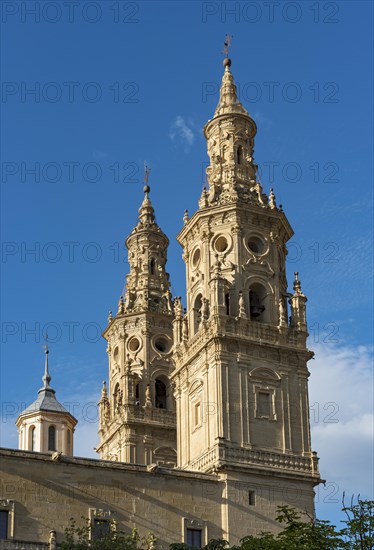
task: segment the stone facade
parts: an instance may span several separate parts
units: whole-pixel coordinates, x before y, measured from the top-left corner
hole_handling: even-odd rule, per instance
[[[55,530],[59,541],[71,516],[81,523],[81,517],[109,517],[118,521],[118,527],[129,533],[135,526],[143,536],[151,532],[157,538],[157,546],[167,549],[169,543],[186,541],[187,525],[202,530],[202,544],[213,538],[227,538],[231,544],[238,543],[240,538],[251,532],[277,528],[274,520],[277,505],[286,503],[313,514],[313,491],[310,483],[304,480],[302,464],[298,475],[287,476],[282,467],[272,464],[266,472],[260,467],[253,467],[250,475],[238,471],[229,473],[224,470],[210,474],[159,467],[155,468],[118,462],[67,457],[63,456],[58,460],[52,460],[52,455],[0,449],[1,491],[14,506],[14,530],[12,534],[15,540],[43,543],[48,543],[51,530]],[[255,501],[250,505],[250,496],[253,492]]]
[[[191,218],[185,211],[184,225],[177,238],[183,249],[187,278],[186,310],[180,297],[171,298],[169,276],[166,271],[168,239],[156,223],[146,171],[143,203],[139,210],[139,221],[126,241],[130,267],[124,295],[120,296],[116,314],[110,312],[104,336],[108,343],[109,385],[104,381],[99,407],[100,460],[73,458],[60,453],[30,453],[23,444],[20,451],[1,450],[3,508],[8,514],[8,539],[45,543],[55,530],[58,543],[70,517],[115,519],[121,529],[129,531],[135,526],[143,536],[151,531],[162,548],[173,542],[188,542],[192,531],[202,546],[212,538],[225,538],[232,546],[249,534],[279,529],[275,521],[277,505],[288,504],[313,516],[314,487],[320,482],[317,457],[311,448],[309,419],[307,363],[314,355],[307,347],[306,299],[297,273],[290,293],[286,277],[287,242],[294,233],[271,188],[268,196],[262,189],[253,155],[256,124],[238,100],[230,60],[226,58],[219,103],[214,115],[204,128],[210,162],[207,171],[208,188],[203,190],[198,209]]]

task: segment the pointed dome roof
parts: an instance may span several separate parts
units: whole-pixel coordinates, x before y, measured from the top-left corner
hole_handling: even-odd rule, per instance
[[[233,76],[230,70],[231,60],[227,58],[224,61],[225,68],[220,89],[220,99],[214,114],[215,117],[226,114],[240,114],[250,116],[237,97],[237,88],[235,84]]]
[[[42,378],[43,382],[43,387],[39,389],[37,399],[20,413],[19,417],[40,411],[47,411],[67,414],[76,420],[66,408],[56,399],[55,390],[50,386],[51,378],[49,371],[48,357],[49,353],[48,345],[45,348],[45,370]]]
[[[157,234],[168,246],[169,240],[163,232],[159,226],[156,221],[155,212],[151,201],[149,196],[150,188],[148,184],[143,187],[144,194],[144,198],[140,207],[138,211],[138,222],[126,240],[126,244],[128,245],[132,238],[140,234]]]

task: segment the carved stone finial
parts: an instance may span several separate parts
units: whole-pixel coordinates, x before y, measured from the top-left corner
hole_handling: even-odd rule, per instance
[[[175,319],[179,320],[182,319],[183,313],[183,309],[180,296],[176,296],[173,303],[174,307],[174,311]]]
[[[287,318],[285,305],[284,300],[285,299],[281,296],[279,300],[279,325],[282,326],[287,326]]]
[[[203,190],[201,196],[198,203],[200,209],[208,207],[209,203],[208,198],[209,195],[205,186],[204,185]]]
[[[108,323],[110,323],[114,320],[113,319],[112,311],[109,311],[108,318]]]
[[[295,292],[300,293],[301,293],[301,283],[299,279],[299,274],[298,272],[294,272],[294,277],[295,275],[294,281],[293,288]]]
[[[146,387],[145,398],[145,407],[149,408],[152,407],[151,393],[150,386],[148,383]]]
[[[56,550],[56,532],[54,529],[49,531],[48,550]]]
[[[217,278],[221,278],[222,274],[221,267],[221,262],[219,261],[219,257],[218,252],[215,256],[215,262],[213,265],[212,269],[213,277]]]
[[[124,298],[121,294],[118,304],[118,310],[117,314],[120,315],[124,314],[125,310]]]
[[[188,321],[187,316],[184,316],[182,323],[182,341],[185,342],[188,340]]]
[[[269,201],[269,206],[271,209],[275,209],[276,207],[276,198],[272,188],[270,188]]]
[[[184,211],[183,222],[185,226],[189,220],[188,210],[186,208]]]
[[[247,318],[245,303],[245,302],[242,291],[239,292],[239,296],[238,309],[239,307],[238,313],[238,317],[241,318]]]
[[[202,323],[206,321],[209,317],[209,302],[206,298],[202,298],[202,305],[200,310],[201,320]]]

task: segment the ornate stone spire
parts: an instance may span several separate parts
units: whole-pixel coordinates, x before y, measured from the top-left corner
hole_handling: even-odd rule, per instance
[[[138,226],[141,225],[145,227],[149,226],[155,223],[155,219],[154,210],[149,197],[150,189],[149,185],[145,185],[143,190],[145,194],[144,199],[141,206],[139,210],[139,222]]]
[[[130,272],[127,278],[126,290],[124,304],[120,303],[118,310],[119,314],[144,311],[157,311],[163,313],[171,313],[172,309],[169,276],[164,269],[167,259],[167,249],[169,241],[156,222],[154,211],[149,195],[150,189],[148,182],[149,170],[146,166],[145,173],[144,199],[139,210],[139,221],[125,242],[128,249],[128,259],[130,267]]]
[[[225,68],[220,91],[220,99],[215,112],[214,117],[221,115],[234,113],[249,116],[247,111],[240,102],[237,96],[237,90],[233,76],[230,70],[231,62],[230,58],[225,58],[223,63]]]
[[[213,118],[204,126],[204,134],[207,140],[208,154],[210,158],[210,164],[206,170],[209,187],[208,197],[199,202],[200,209],[214,205],[231,203],[239,201],[266,207],[275,208],[274,200],[268,207],[268,197],[263,191],[257,176],[257,166],[254,162],[253,156],[254,148],[254,139],[257,129],[254,121],[238,99],[236,86],[230,69],[231,61],[227,56],[223,63],[225,68],[220,91],[220,99]]]

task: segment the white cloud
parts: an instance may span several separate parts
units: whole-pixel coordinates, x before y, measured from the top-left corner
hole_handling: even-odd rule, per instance
[[[320,458],[320,476],[327,481],[326,487],[318,487],[317,513],[322,519],[326,517],[336,522],[342,519],[341,504],[343,493],[346,492],[348,502],[352,494],[361,494],[361,498],[373,498],[373,397],[372,358],[372,350],[363,346],[340,346],[329,344],[313,346],[317,357],[308,364],[311,374],[309,385],[311,416],[312,446]]]
[[[189,147],[193,144],[195,137],[194,131],[191,129],[192,123],[187,124],[185,120],[182,116],[178,115],[173,122],[170,128],[169,136],[172,141],[179,141],[185,146]]]

